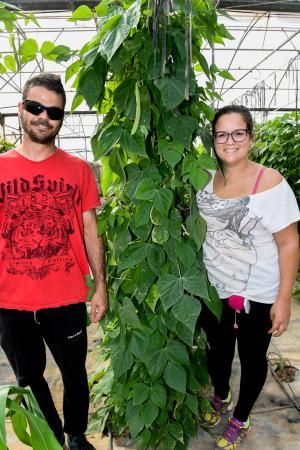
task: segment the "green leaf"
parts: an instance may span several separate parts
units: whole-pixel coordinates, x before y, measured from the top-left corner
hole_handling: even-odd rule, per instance
[[[185,365],[188,366],[189,364],[189,359],[187,351],[185,345],[184,345],[178,341],[174,340],[171,340],[167,343],[166,348],[166,355],[169,361],[173,362],[175,364]]]
[[[180,144],[175,142],[170,142],[165,139],[161,139],[158,143],[158,153],[161,154],[171,167],[174,168],[178,162],[182,159],[184,149],[183,145]]]
[[[171,118],[167,120],[166,125],[166,129],[169,134],[177,141],[183,145],[187,149],[189,149],[192,141],[192,137],[193,133],[197,128],[197,122],[192,118],[188,116],[176,116]]]
[[[29,57],[35,57],[35,56],[38,51],[38,45],[35,39],[30,38],[25,40],[24,40],[20,47],[20,53],[22,56]]]
[[[176,330],[175,331],[178,337],[186,344],[190,347],[193,345],[194,337],[194,333],[181,322],[177,322]]]
[[[157,286],[158,285],[154,284],[150,287],[150,289],[145,300],[145,301],[152,311],[155,312],[157,301],[158,303],[159,297]],[[152,269],[153,271],[153,268]]]
[[[168,215],[168,213],[173,201],[173,192],[166,188],[159,188],[161,189],[156,189],[155,194],[153,199],[153,203],[156,209],[162,214],[166,216]]]
[[[155,384],[151,386],[150,391],[150,398],[155,405],[162,409],[164,409],[166,405],[167,399],[167,394],[166,390],[163,385],[159,384]]]
[[[175,304],[180,301],[183,294],[183,285],[181,279],[171,274],[166,274],[161,276],[157,284],[159,293],[161,297],[162,304],[165,311]]]
[[[164,372],[164,379],[167,385],[171,388],[175,390],[184,394],[186,393],[186,373],[183,367],[181,367],[172,363],[173,362],[168,362]]]
[[[210,79],[211,76],[208,64],[205,58],[200,52],[199,50],[195,48],[195,45],[193,48],[193,55],[194,53],[202,69],[206,76]]]
[[[133,242],[133,243],[129,245],[125,251],[121,254],[118,270],[123,270],[136,265],[140,263],[146,259],[148,252],[149,245],[141,242]]]
[[[109,62],[115,53],[127,37],[130,31],[130,27],[124,22],[124,18],[121,16],[117,22],[116,20],[112,29],[108,30],[102,39],[99,46],[99,51],[104,58]]]
[[[225,79],[234,81],[235,79],[231,73],[229,71],[225,70],[220,70],[222,71],[219,71],[218,75]]]
[[[66,82],[70,80],[75,74],[77,74],[82,66],[82,62],[81,60],[77,60],[74,62],[69,66],[68,66],[66,70],[65,77]]]
[[[130,134],[128,130],[124,129],[120,141],[120,145],[129,153],[130,153],[144,157],[148,157],[147,156],[145,148],[145,143],[143,135],[139,134],[138,132],[133,136]]]
[[[127,79],[126,79],[115,89],[113,98],[116,106],[119,112],[124,112],[127,107],[129,101],[134,94],[135,82],[133,79],[129,78]]]
[[[165,262],[166,258],[165,252],[163,248],[160,245],[152,244],[149,247],[149,249],[147,257],[147,261],[152,271],[153,270],[157,275],[161,275],[160,274],[161,269]]]
[[[76,93],[73,99],[71,107],[71,112],[73,113],[80,105],[84,100],[84,98],[81,94],[77,93]]]
[[[0,74],[5,74],[7,71],[6,67],[0,62]]]
[[[187,295],[183,295],[180,302],[173,306],[172,311],[173,315],[178,321],[183,323],[191,332],[194,336],[195,328],[196,324],[201,311],[201,304],[199,300],[197,300],[191,296]]]
[[[206,304],[212,313],[219,319],[220,319],[222,310],[222,302],[220,299],[216,290],[213,286],[208,286],[209,298],[204,298],[204,300]]]
[[[103,130],[98,137],[93,148],[94,155],[96,161],[102,156],[107,154],[119,141],[123,132],[122,126],[114,126],[114,125],[110,127]]]
[[[171,435],[175,437],[175,439],[183,444],[184,442],[184,433],[183,428],[181,424],[177,422],[173,422],[169,424],[169,431]]]
[[[92,68],[89,68],[83,72],[80,76],[78,86],[78,91],[82,94],[86,101],[90,109],[94,106],[98,99],[102,91],[103,87],[103,79],[100,73]]]
[[[131,437],[132,437],[134,440],[144,427],[144,421],[140,414],[136,414],[128,420],[128,425]]]
[[[152,207],[152,203],[151,202],[143,201],[142,203],[137,206],[134,218],[135,222],[135,227],[137,228],[146,224],[149,223],[150,217],[150,211]]]
[[[128,346],[128,350],[136,357],[142,361],[144,361],[147,354],[147,350],[149,345],[150,339],[150,329],[144,326],[142,326],[138,329],[133,329],[132,332],[130,340]]]
[[[147,367],[149,373],[152,378],[156,379],[160,377],[164,370],[167,362],[167,359],[165,354],[160,348],[158,349],[154,349],[149,351],[145,358],[145,363]]]
[[[170,110],[175,108],[184,100],[185,96],[185,85],[184,81],[174,78],[176,77],[170,76],[172,77],[163,77],[165,78],[155,80],[154,83],[160,91],[162,98],[163,103],[166,109]]]
[[[159,410],[155,404],[149,399],[147,402],[142,405],[141,410],[141,415],[145,425],[147,429],[148,428],[149,428],[157,417],[159,412]]]
[[[21,442],[31,447],[31,438],[27,431],[26,432],[27,424],[26,417],[20,412],[16,412],[10,416],[10,418],[14,432],[20,441]],[[1,441],[0,439],[0,443],[1,445]]]
[[[143,301],[148,293],[149,289],[152,285],[157,276],[152,272],[147,262],[148,261],[144,261],[138,265],[134,271],[133,280],[135,284],[136,288],[136,292],[135,294],[138,301],[140,303]],[[152,244],[147,244],[149,248]]]
[[[205,277],[201,271],[197,269],[190,269],[184,274],[182,278],[184,289],[188,291],[190,293],[207,299],[209,296]]]
[[[156,184],[152,178],[143,178],[139,183],[134,194],[134,198],[138,199],[139,200],[151,200],[153,199],[156,192]]]
[[[55,43],[54,45],[53,42],[49,41],[44,41],[41,47],[40,51],[42,55],[44,57],[52,52],[55,47]]]
[[[130,28],[134,28],[138,25],[140,17],[140,14],[141,0],[136,0],[125,12],[124,17],[126,22],[129,26]]]
[[[92,11],[89,7],[85,5],[82,5],[75,9],[75,10],[72,14],[72,16],[67,20],[72,21],[88,21],[92,19],[93,19],[94,16]]]
[[[190,268],[194,263],[196,259],[196,253],[192,246],[188,241],[182,240],[181,241],[177,241],[175,245],[176,252],[180,261],[181,261],[186,268]]]
[[[187,393],[185,401],[186,404],[193,414],[194,414],[198,417],[199,416],[198,399],[195,395],[192,395]]]
[[[120,344],[116,350],[111,352],[111,357],[112,365],[115,377],[116,380],[120,378],[124,373],[128,371],[134,362],[134,360],[133,356],[126,347],[126,345],[122,345]]]
[[[186,226],[187,230],[191,237],[194,241],[196,245],[198,250],[200,249],[204,241],[205,236],[206,232],[206,223],[204,219],[200,216],[195,219],[194,219],[190,216],[189,216],[186,222]]]
[[[149,386],[143,383],[139,383],[134,386],[132,394],[133,394],[133,405],[138,406],[136,405],[140,405],[143,403],[147,400],[148,400],[150,392],[149,391]]]
[[[202,112],[203,112],[206,118],[210,121],[212,121],[215,115],[215,112],[213,108],[207,104],[202,101],[200,101],[199,104],[200,107]]]
[[[10,390],[10,386],[1,386],[0,389],[0,445],[2,444],[3,445],[3,449],[6,450],[6,430],[5,426],[6,414],[6,404],[8,395]]]
[[[16,72],[17,68],[17,66],[15,58],[13,55],[6,55],[4,58],[4,63],[5,65],[10,71],[15,72]]]
[[[191,183],[196,191],[201,190],[205,187],[208,182],[210,178],[210,177],[209,173],[205,170],[199,169],[199,167],[195,167],[189,174],[189,178]]]
[[[141,433],[140,433],[137,439],[136,444],[136,450],[143,450],[150,447],[148,445],[150,440],[150,439],[153,434],[150,430],[146,429]]]
[[[135,306],[129,298],[125,298],[123,301],[122,315],[125,323],[134,328],[139,328],[141,325]]]
[[[161,245],[162,244],[166,242],[169,238],[169,234],[167,230],[163,227],[159,226],[154,226],[152,232],[152,238],[153,242]]]
[[[201,168],[211,170],[215,170],[216,168],[216,163],[214,159],[212,157],[205,153],[202,153],[198,158],[198,163]]]

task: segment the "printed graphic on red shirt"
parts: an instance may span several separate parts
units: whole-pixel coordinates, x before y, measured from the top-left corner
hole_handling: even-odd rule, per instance
[[[43,175],[36,175],[30,179],[22,178],[15,178],[4,183],[0,183],[0,208],[5,207],[2,231],[2,237],[5,242],[2,258],[5,262],[7,272],[13,275],[26,275],[32,279],[37,280],[44,279],[52,271],[63,271],[70,272],[75,263],[73,255],[69,253],[70,247],[69,236],[75,232],[72,222],[74,211],[74,205],[78,205],[80,201],[80,191],[77,183],[73,186],[65,182],[64,178],[58,178],[57,180],[49,179]]]

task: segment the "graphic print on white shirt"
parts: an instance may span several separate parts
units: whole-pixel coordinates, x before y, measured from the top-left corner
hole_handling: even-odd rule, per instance
[[[209,267],[214,268],[213,272],[218,272],[218,266],[223,271],[225,270],[228,276],[222,277],[223,283],[218,276],[218,279],[210,275],[210,281],[215,287],[225,291],[233,290],[238,293],[246,289],[251,270],[251,266],[257,262],[257,253],[253,242],[254,236],[250,233],[261,219],[256,216],[250,217],[248,205],[249,201],[249,196],[231,200],[224,200],[218,198],[213,194],[205,190],[199,194],[197,198],[202,217],[206,220],[208,224],[204,254],[204,262],[210,273]],[[226,281],[231,282],[229,287]]]
[[[233,294],[242,295],[247,299],[263,303],[270,304],[276,300],[280,281],[280,274],[278,256],[278,249],[273,234],[300,220],[300,213],[295,196],[285,179],[272,188],[262,192],[238,198],[222,199],[213,193],[213,182],[215,171],[210,171],[212,176],[205,188],[197,193],[197,202],[200,214],[207,223],[207,231],[203,245],[203,251],[204,261],[210,283],[216,288],[220,298],[227,298]]]

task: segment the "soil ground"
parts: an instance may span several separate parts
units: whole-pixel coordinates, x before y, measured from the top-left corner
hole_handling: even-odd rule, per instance
[[[289,383],[276,380],[270,369],[265,386],[252,412],[252,430],[240,446],[241,450],[257,450],[262,447],[266,450],[300,450],[300,409],[297,409],[300,405],[300,370],[295,372],[295,380]],[[278,354],[289,360],[294,367],[300,369],[300,300],[294,300],[290,325],[288,331],[279,338],[273,338],[269,351],[271,357]],[[215,440],[222,431],[225,421],[209,432],[199,428],[197,438],[191,441],[189,450],[213,450]],[[55,403],[60,413],[62,412],[62,386],[58,370],[53,360],[49,354],[46,376],[52,391]],[[0,348],[0,384],[14,384],[15,380],[5,357]],[[110,443],[107,438],[102,438],[98,435],[92,435],[88,438],[97,450],[124,450],[129,447],[121,447]],[[9,450],[25,450],[29,447],[20,444],[11,430],[10,424],[7,423]],[[231,388],[235,399],[237,394],[239,382],[239,366],[237,358],[234,359]],[[98,339],[96,326],[89,326],[89,333],[90,349],[94,341]],[[89,372],[93,371],[93,353],[89,352],[87,366]]]

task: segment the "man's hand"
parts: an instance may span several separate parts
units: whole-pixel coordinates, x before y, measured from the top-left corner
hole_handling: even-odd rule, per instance
[[[108,301],[106,287],[105,283],[104,282],[100,284],[99,284],[96,291],[93,296],[91,300],[91,309],[90,314],[91,322],[95,323],[99,321],[104,317],[106,312],[108,308]]]
[[[291,312],[291,308],[290,301],[282,300],[278,299],[272,306],[270,311],[270,315],[272,323],[272,328],[267,332],[275,337],[279,337],[283,332],[287,330],[290,318]]]

